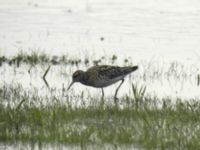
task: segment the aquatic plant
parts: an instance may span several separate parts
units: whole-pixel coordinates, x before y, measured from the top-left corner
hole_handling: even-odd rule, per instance
[[[51,95],[47,97],[39,96],[37,92],[31,92],[24,89],[19,85],[5,85],[0,87],[0,141],[4,141],[43,142],[50,142],[74,144],[78,144],[82,143],[83,145],[92,144],[97,144],[101,143],[132,145],[138,147],[148,149],[199,149],[200,131],[199,127],[200,121],[200,104],[199,99],[193,99],[185,101],[176,98],[176,103],[172,103],[168,98],[160,100],[158,99],[145,96],[146,87],[133,86],[134,98],[141,102],[142,100],[146,100],[137,107],[127,104],[124,97],[118,100],[122,102],[123,107],[115,107],[114,105],[106,104],[103,108],[101,104],[94,103],[90,103],[87,105],[74,106],[73,102],[70,101],[70,97],[64,97],[51,93]],[[97,98],[88,97],[88,101],[97,101]],[[163,107],[159,107],[162,102],[165,106]],[[126,97],[126,99],[132,100],[132,97]],[[50,103],[43,104],[44,101],[48,101]],[[68,104],[64,102],[68,100]]]

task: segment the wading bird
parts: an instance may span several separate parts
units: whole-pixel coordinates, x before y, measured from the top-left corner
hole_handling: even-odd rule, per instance
[[[72,77],[72,81],[67,90],[69,90],[72,85],[76,82],[79,82],[85,85],[90,86],[97,88],[101,88],[102,94],[102,100],[104,96],[104,92],[103,88],[115,83],[119,81],[121,81],[115,92],[114,99],[115,103],[117,103],[117,95],[118,91],[123,83],[126,76],[132,72],[138,69],[138,66],[121,67],[115,66],[103,65],[99,65],[101,66],[95,66],[90,68],[86,71],[78,70],[74,72]]]

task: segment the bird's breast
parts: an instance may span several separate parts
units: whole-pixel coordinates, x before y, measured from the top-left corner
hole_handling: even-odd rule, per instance
[[[113,79],[103,78],[93,80],[89,80],[86,82],[82,82],[82,84],[89,86],[95,87],[98,88],[106,87],[115,83],[123,79],[125,77],[123,76],[119,76],[121,77],[111,78]]]

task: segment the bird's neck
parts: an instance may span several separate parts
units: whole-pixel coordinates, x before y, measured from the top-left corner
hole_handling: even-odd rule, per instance
[[[83,84],[87,85],[88,81],[87,83],[88,79],[88,77],[87,73],[83,72],[85,73],[82,73],[82,76],[80,82]]]

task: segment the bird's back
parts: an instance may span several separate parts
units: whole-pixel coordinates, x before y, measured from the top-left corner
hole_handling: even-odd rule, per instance
[[[86,73],[88,76],[88,81],[89,85],[97,87],[104,87],[112,84],[118,81],[123,79],[125,76],[138,69],[138,67],[137,66],[131,67],[124,67],[112,66],[106,65],[102,65],[100,66],[96,66],[89,68],[86,72]]]

